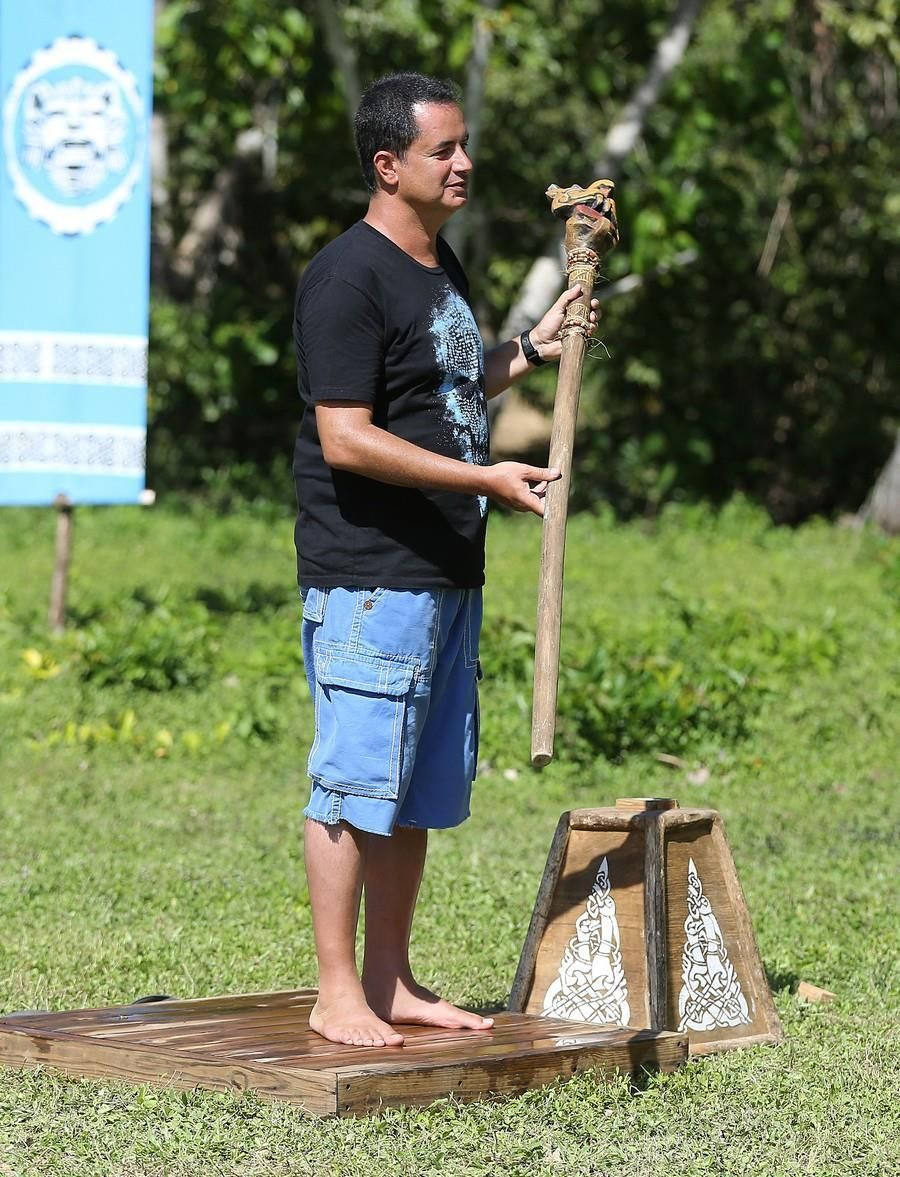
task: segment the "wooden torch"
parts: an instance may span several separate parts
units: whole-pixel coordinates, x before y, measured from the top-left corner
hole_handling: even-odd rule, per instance
[[[586,188],[575,186],[564,189],[552,184],[547,190],[553,212],[566,220],[565,241],[569,289],[578,283],[583,292],[568,305],[561,333],[562,344],[548,465],[561,471],[560,479],[549,484],[545,499],[536,630],[531,760],[539,768],[552,760],[557,702],[566,525],[574,439],[585,352],[590,330],[590,306],[593,290],[603,258],[619,242],[612,181],[600,179]]]

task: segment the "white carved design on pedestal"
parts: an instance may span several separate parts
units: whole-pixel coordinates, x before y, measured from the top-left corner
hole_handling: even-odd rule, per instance
[[[688,914],[684,924],[686,938],[682,955],[682,971],[683,983],[679,996],[679,1030],[707,1031],[746,1024],[751,1021],[747,1003],[733,965],[729,958],[719,924],[705,895],[693,859],[689,859],[687,900]]]
[[[607,859],[604,855],[586,905],[586,910],[575,921],[576,932],[565,949],[557,978],[546,991],[542,1013],[547,1015],[602,1024],[627,1025],[630,1017],[625,974],[623,969],[615,902],[611,893]]]

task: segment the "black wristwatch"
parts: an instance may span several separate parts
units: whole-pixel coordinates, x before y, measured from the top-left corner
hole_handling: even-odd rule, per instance
[[[530,338],[530,332],[527,330],[520,335],[520,344],[525,358],[528,363],[534,366],[540,366],[548,362],[541,357],[535,348]]]

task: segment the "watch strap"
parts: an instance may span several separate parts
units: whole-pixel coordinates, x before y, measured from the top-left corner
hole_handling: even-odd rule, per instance
[[[540,366],[548,362],[540,356],[533,344],[530,337],[530,332],[527,330],[520,335],[520,343],[524,357],[528,363],[534,366]]]

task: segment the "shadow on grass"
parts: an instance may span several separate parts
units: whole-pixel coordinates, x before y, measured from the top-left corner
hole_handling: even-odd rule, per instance
[[[801,980],[798,974],[791,970],[772,968],[765,966],[765,971],[767,982],[773,993],[784,991],[790,993],[795,992]]]

